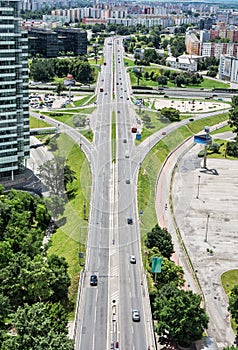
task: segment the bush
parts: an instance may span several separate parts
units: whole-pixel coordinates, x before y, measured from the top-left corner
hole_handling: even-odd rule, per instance
[[[238,157],[238,143],[236,142],[228,142],[226,148],[226,152],[228,156]]]

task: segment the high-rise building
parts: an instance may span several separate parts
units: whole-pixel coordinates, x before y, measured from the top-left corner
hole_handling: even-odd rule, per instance
[[[29,159],[30,149],[29,112],[28,101],[28,62],[27,33],[21,31],[19,18],[20,8],[20,1],[16,0],[10,0],[6,1],[0,1],[0,178],[11,176],[13,180],[15,175],[21,173],[24,169],[27,157]]]

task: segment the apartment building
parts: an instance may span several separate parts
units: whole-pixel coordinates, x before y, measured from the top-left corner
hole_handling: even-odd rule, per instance
[[[225,80],[230,81],[236,83],[238,83],[238,57],[234,57],[226,55],[221,55],[220,59],[219,72],[219,78]]]
[[[1,83],[0,88],[0,178],[9,177],[14,181],[14,176],[24,171],[26,165],[26,161],[30,154],[30,141],[29,120],[28,97],[28,62],[27,33],[22,31],[20,27],[19,17],[20,13],[20,1],[16,0],[10,1],[1,1],[0,12],[1,19],[0,26],[0,79]]]

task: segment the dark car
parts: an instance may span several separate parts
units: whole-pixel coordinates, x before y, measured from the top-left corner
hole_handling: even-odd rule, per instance
[[[40,115],[41,120],[42,119],[45,119],[45,116],[44,115]]]
[[[189,118],[190,123],[191,122],[194,121],[194,118]]]
[[[128,224],[131,225],[133,224],[133,219],[132,218],[128,218],[127,221]]]
[[[97,275],[93,274],[92,276],[91,274],[90,281],[90,285],[93,286],[97,286],[98,280]]]

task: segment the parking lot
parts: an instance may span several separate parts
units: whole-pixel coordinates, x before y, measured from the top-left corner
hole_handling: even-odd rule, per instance
[[[193,100],[187,100],[167,99],[161,98],[157,99],[157,98],[149,102],[152,103],[153,101],[156,109],[161,109],[165,107],[169,108],[172,107],[179,110],[182,113],[203,113],[226,109],[228,108],[228,104],[218,100],[219,99],[213,100],[209,99],[208,101],[200,101],[195,99]]]

